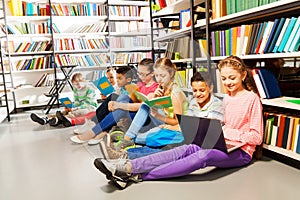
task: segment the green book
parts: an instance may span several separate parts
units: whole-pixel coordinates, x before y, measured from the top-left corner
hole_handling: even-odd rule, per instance
[[[292,100],[285,100],[288,102],[300,105],[300,99],[294,99]]]
[[[138,100],[142,102],[144,102],[150,107],[165,108],[172,107],[172,100],[170,96],[165,96],[153,98],[149,100],[146,95],[137,91],[135,91],[135,95]]]

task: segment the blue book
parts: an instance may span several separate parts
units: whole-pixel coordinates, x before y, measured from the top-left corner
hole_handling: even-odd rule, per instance
[[[106,76],[104,76],[93,82],[93,83],[100,91],[102,94],[106,96],[112,93],[113,91],[114,93],[114,88],[109,81]]]
[[[63,98],[60,98],[59,100],[62,105],[63,106],[69,108],[74,108],[74,105],[71,100],[67,97]]]
[[[299,16],[296,21],[292,31],[291,32],[291,33],[283,50],[284,52],[288,52],[288,50],[294,39],[298,29],[300,26],[300,16]]]
[[[293,17],[292,17],[284,34],[281,42],[278,49],[278,52],[282,52],[287,42],[287,41],[291,34],[291,32],[296,22],[297,18]]]
[[[263,52],[266,53],[267,53],[269,47],[273,39],[275,32],[276,32],[279,21],[279,19],[275,19],[273,26],[268,39]]]
[[[278,25],[275,33],[273,39],[272,37],[272,41],[269,47],[267,52],[270,53],[271,53],[274,48],[280,33],[283,25],[284,25],[285,19],[286,18],[281,18]]]
[[[266,99],[275,98],[282,96],[281,91],[279,87],[277,79],[275,77],[272,72],[271,72],[267,69],[259,69],[258,72],[259,77],[261,81],[262,85],[266,95]]]

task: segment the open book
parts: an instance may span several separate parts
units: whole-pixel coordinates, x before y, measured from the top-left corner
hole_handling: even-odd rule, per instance
[[[149,106],[152,107],[154,106],[160,108],[164,108],[171,107],[172,105],[172,100],[170,96],[166,96],[153,98],[149,100],[146,95],[137,91],[136,90],[135,95],[136,97],[139,101],[144,102]]]
[[[69,108],[74,108],[74,104],[72,102],[68,97],[63,97],[65,98],[60,98],[59,100],[62,105],[63,106]]]
[[[114,88],[107,78],[107,77],[104,76],[93,82],[93,83],[100,91],[102,94],[106,96],[112,93],[113,91],[114,93]]]

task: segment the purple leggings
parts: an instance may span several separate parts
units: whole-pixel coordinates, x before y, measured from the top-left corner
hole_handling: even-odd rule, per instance
[[[175,177],[183,176],[201,168],[204,168],[208,166],[213,166],[221,168],[225,168],[238,167],[246,165],[251,162],[251,158],[248,154],[241,150],[236,150],[232,152],[227,154],[221,151],[214,149],[201,149],[199,146],[192,144],[188,145],[183,145],[170,150],[165,151],[132,160],[131,161],[132,166],[133,174],[141,174],[143,180],[148,180],[168,178]]]

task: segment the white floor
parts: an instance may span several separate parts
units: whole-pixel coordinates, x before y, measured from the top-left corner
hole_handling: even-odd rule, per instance
[[[29,115],[33,110],[20,113],[13,114],[10,122],[5,121],[0,124],[0,200],[73,200],[136,199],[142,200],[155,199],[178,199],[182,200],[191,199],[217,199],[250,200],[270,199],[274,200],[291,199],[299,199],[300,193],[300,170],[265,157],[244,168],[223,170],[210,168],[203,170],[199,170],[188,176],[174,179],[155,181],[146,181],[136,184],[132,184],[124,190],[119,190],[107,182],[105,176],[99,173],[93,165],[94,158],[101,156],[97,146],[80,145],[72,144],[69,138],[72,134],[74,127],[68,128],[53,128],[47,125],[41,126],[31,121]]]

